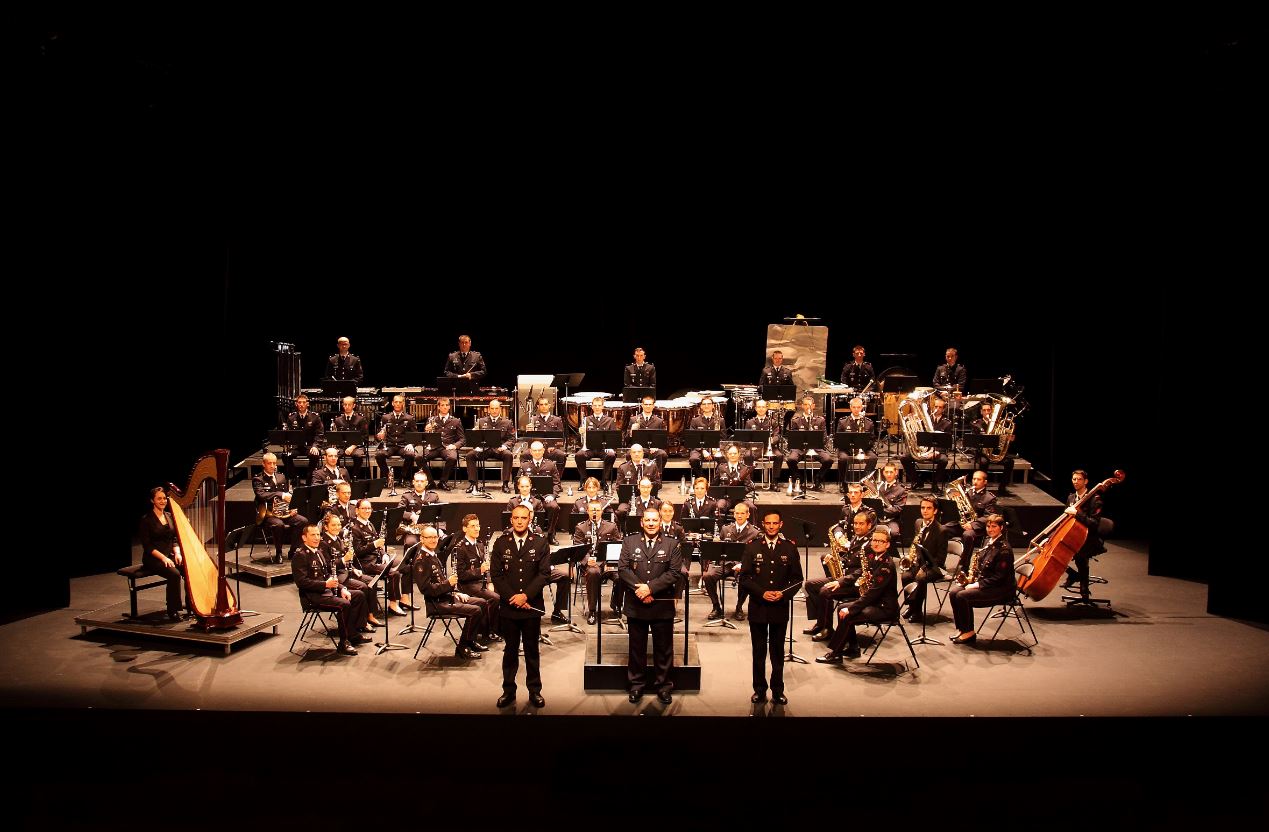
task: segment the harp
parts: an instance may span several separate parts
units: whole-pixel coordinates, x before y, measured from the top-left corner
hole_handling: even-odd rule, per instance
[[[189,602],[201,628],[205,630],[232,628],[242,622],[237,600],[225,579],[225,498],[229,450],[218,449],[200,458],[195,465],[185,488],[169,483],[170,504],[185,562],[184,574],[186,579]]]

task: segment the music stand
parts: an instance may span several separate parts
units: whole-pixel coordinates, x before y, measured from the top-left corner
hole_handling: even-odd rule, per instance
[[[973,449],[976,452],[980,450],[989,450],[994,451],[998,450],[1000,437],[998,434],[964,434],[962,439],[967,450]]]
[[[437,376],[436,381],[438,396],[455,398],[460,397],[469,397],[475,395],[478,389],[477,380],[452,376]]]
[[[297,508],[303,505],[302,515],[320,526],[320,518],[316,512],[327,493],[327,486],[319,484],[297,487],[293,488],[291,506]]]
[[[526,447],[536,440],[542,442],[544,449],[549,450],[553,448],[553,442],[559,442],[561,448],[563,445],[564,435],[562,431],[524,431],[519,433],[518,439],[526,443]]]
[[[575,567],[577,562],[588,555],[589,546],[585,544],[562,546],[553,552],[550,557],[551,566],[559,565],[567,563],[570,579],[574,581],[578,580]],[[572,622],[572,598],[568,597],[567,623],[550,628],[548,632],[567,631],[582,634],[582,630]]]
[[[502,441],[502,431],[498,429],[473,429],[465,432],[466,445],[472,449],[481,448],[487,451],[493,448],[501,447]],[[491,495],[487,492],[484,486],[485,457],[483,452],[479,459],[479,468],[474,495],[486,499],[492,499]]]
[[[336,379],[327,377],[320,380],[322,395],[326,397],[333,397],[342,398],[348,396],[356,397],[357,393],[357,381],[354,379]]]
[[[621,445],[621,430],[592,430],[587,432],[585,445],[590,452],[598,452],[610,450],[616,453]],[[585,482],[586,472],[583,467],[579,472],[579,482]],[[604,481],[603,485],[606,490],[609,483]],[[583,460],[584,465],[590,460]],[[603,469],[601,465],[601,478]],[[602,458],[598,461],[603,462]]]
[[[727,500],[731,508],[745,501],[747,490],[743,485],[709,485],[707,494],[717,500],[721,498]]]
[[[801,524],[804,550],[804,568],[803,570],[804,582],[809,574],[809,551],[810,541],[814,535],[817,529],[814,523],[798,517],[790,516],[787,522],[797,522]],[[796,599],[806,599],[805,584],[796,594]],[[792,617],[790,619],[790,645],[792,642],[792,635],[791,631]]]
[[[944,525],[951,524],[960,525],[960,514],[955,502],[952,500],[941,497],[936,497],[936,504],[938,508],[937,517],[939,522]]]
[[[399,568],[402,572],[408,566],[412,566],[418,552],[421,548],[421,544],[418,541],[404,550]],[[398,634],[400,636],[421,631],[426,628],[415,624],[414,606],[411,602],[410,623],[403,628]],[[413,587],[410,595],[413,597]],[[422,599],[425,605],[427,600]]]
[[[820,430],[789,430],[784,433],[790,450],[800,450],[805,452],[799,456],[798,463],[799,478],[803,484],[802,492],[794,496],[794,499],[818,499],[809,493],[811,489],[806,486],[803,466],[804,461],[811,451],[818,450],[822,451],[824,443],[824,432]],[[816,453],[817,458],[821,455]]]
[[[881,380],[882,389],[886,393],[895,393],[904,394],[912,392],[919,384],[919,380],[917,376],[904,374],[892,374]]]
[[[929,432],[920,431],[916,433],[918,446],[932,448],[939,452],[946,453],[952,449],[953,437],[951,433],[943,432]],[[918,462],[923,461],[930,462],[936,466],[931,478],[933,491],[934,489],[934,482],[937,478],[937,453],[929,460],[917,460]],[[958,470],[954,455],[950,456],[952,470]]]
[[[676,522],[680,523],[686,533],[691,533],[706,534],[712,537],[717,523],[717,518],[713,517],[699,517],[695,518],[683,517],[681,518],[676,518]]]
[[[267,430],[267,444],[281,446],[285,453],[287,448],[296,448],[304,444],[300,441],[294,441],[296,437],[300,437],[302,441],[303,432],[298,430],[274,429]]]
[[[774,400],[781,401],[791,401],[796,399],[796,384],[766,384],[760,386],[760,397],[769,403]]]
[[[383,522],[384,532],[384,552],[388,560],[381,572],[374,577],[370,584],[370,589],[374,590],[374,582],[383,582],[383,601],[385,637],[383,643],[375,643],[377,656],[387,651],[408,649],[408,645],[400,644],[393,644],[390,639],[390,616],[388,612],[388,606],[390,601],[388,581],[382,579],[395,567],[400,571],[400,564],[395,562],[390,553],[390,534],[389,527],[396,528],[390,523],[394,515],[398,526],[404,511],[404,507],[398,507],[385,511],[373,512],[370,519],[373,524],[377,514],[382,518],[387,517],[387,522]]]
[[[585,377],[585,373],[556,373],[549,385],[558,388],[562,386],[564,390],[564,398],[569,397],[569,389],[579,387]]]
[[[529,477],[531,484],[531,493],[542,499],[546,496],[555,497],[554,486],[554,477],[550,475],[531,475]]]
[[[633,386],[623,387],[622,402],[641,402],[643,398],[650,396],[655,397],[655,388],[643,386],[637,387]]]
[[[639,533],[642,531],[641,524],[642,517],[628,514],[624,520],[623,533],[627,535]]]
[[[700,559],[719,564],[722,575],[719,581],[720,606],[726,610],[725,589],[727,554],[731,553],[735,556],[730,560],[737,561],[742,559],[746,544],[735,541],[713,541],[701,540],[700,545]],[[723,627],[731,629],[737,629],[735,625],[724,616],[716,620],[707,622],[703,627]]]
[[[652,448],[664,450],[667,446],[668,440],[668,429],[640,429],[631,431],[631,445],[639,444],[644,448],[645,452]]]

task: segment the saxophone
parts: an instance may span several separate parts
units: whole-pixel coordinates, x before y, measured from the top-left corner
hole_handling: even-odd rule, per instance
[[[915,569],[920,562],[920,551],[923,547],[924,538],[929,526],[924,520],[918,520],[922,525],[918,528],[917,533],[907,554],[903,555],[900,560],[900,567],[906,570]]]
[[[830,579],[839,581],[844,575],[844,569],[840,555],[850,547],[840,523],[830,528],[830,552],[822,558],[826,574]]]
[[[977,582],[980,576],[980,556],[989,546],[990,544],[974,549],[971,560],[968,574],[961,570],[955,577],[955,580],[962,586]]]
[[[862,574],[856,581],[856,585],[859,591],[860,596],[866,595],[873,587],[873,579],[871,568],[872,553],[869,549],[865,549],[862,553],[860,559]]]
[[[972,503],[965,489],[966,478],[962,476],[948,485],[945,489],[945,497],[955,502],[959,515],[961,525],[966,526],[978,518]]]

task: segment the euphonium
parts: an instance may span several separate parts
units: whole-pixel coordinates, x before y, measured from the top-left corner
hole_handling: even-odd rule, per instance
[[[937,449],[918,445],[917,432],[935,432],[924,397],[917,398],[915,393],[901,400],[898,405],[898,412],[900,424],[909,453],[916,460],[932,460],[937,454]]]
[[[983,448],[982,452],[985,457],[993,462],[1001,462],[1008,453],[1008,447],[1013,438],[1015,427],[1013,414],[1005,414],[1003,418],[998,418],[1002,407],[1002,403],[998,402],[993,407],[992,414],[986,429],[986,434],[995,435],[999,437],[998,447],[995,451]]]
[[[881,499],[876,478],[879,474],[879,469],[874,469],[873,473],[860,481],[863,498]]]
[[[965,488],[966,477],[962,476],[948,485],[945,489],[945,497],[953,501],[956,505],[960,518],[961,525],[966,526],[978,518],[972,503],[969,498]]]

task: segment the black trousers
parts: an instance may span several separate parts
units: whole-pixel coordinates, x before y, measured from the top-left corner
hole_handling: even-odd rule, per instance
[[[788,452],[786,462],[790,475],[790,479],[795,481],[799,479],[798,468],[799,462],[803,457],[803,451],[799,449],[793,449]],[[807,457],[807,463],[817,461],[823,463],[819,477],[821,482],[831,467],[831,461],[822,450],[817,450],[816,455]],[[805,481],[808,477],[813,485],[816,481],[816,469],[808,467],[803,469],[802,480],[805,486]]]
[[[647,639],[650,631],[652,636],[655,673],[653,687],[659,692],[672,690],[673,686],[668,677],[673,660],[673,618],[657,619],[643,619],[628,617],[627,624],[630,637],[628,661],[628,680],[631,692],[641,692],[645,686],[645,672],[647,664]]]
[[[806,582],[804,588],[806,595],[807,618],[816,623],[816,629],[834,630],[832,612],[837,601],[858,598],[858,590],[852,577],[847,576],[842,578],[837,589],[828,592],[824,587],[833,580],[827,577]]]
[[[548,583],[554,585],[555,598],[552,612],[563,613],[570,600],[569,596],[572,586],[572,580],[569,576],[567,565],[556,565],[551,567],[551,576]]]
[[[364,594],[358,590],[350,590],[350,599],[346,600],[341,597],[336,597],[325,593],[319,597],[310,601],[313,605],[323,609],[333,610],[336,614],[340,632],[341,642],[347,642],[354,634],[358,634],[367,621],[368,607]]]
[[[166,605],[168,613],[179,613],[182,609],[182,601],[181,594],[183,578],[183,574],[180,567],[169,567],[147,552],[143,558],[143,563],[146,568],[160,576],[165,577],[167,581],[166,588]]]
[[[282,461],[287,478],[294,483],[297,479],[297,471],[294,460],[299,456],[307,456],[309,464],[306,472],[310,478],[312,474],[322,463],[323,452],[314,453],[312,448],[306,449],[298,448],[293,451],[284,451],[277,454]]]
[[[939,579],[942,575],[939,571],[933,569],[927,565],[918,570],[906,570],[901,577],[905,586],[915,581],[916,585],[907,597],[908,606],[911,613],[916,614],[923,614],[929,582]]]
[[[426,453],[419,452],[416,457],[424,464],[430,460],[443,458],[444,462],[441,479],[441,483],[448,483],[452,478],[457,465],[458,455],[457,449],[450,449],[443,447],[437,447]]]
[[[394,455],[400,455],[403,461],[402,482],[411,483],[416,464],[416,451],[407,451],[403,445],[388,444],[385,448],[377,450],[375,454],[380,471],[385,473],[389,470],[388,457]]]
[[[468,474],[468,480],[474,483],[478,478],[477,461],[482,460],[497,459],[501,461],[501,480],[504,484],[509,482],[512,470],[512,453],[510,448],[500,447],[486,449],[477,454],[474,450],[466,455],[466,462]]]
[[[973,607],[989,607],[1011,599],[1015,592],[1015,588],[1009,585],[985,589],[978,587],[970,589],[955,583],[951,588],[950,599],[955,625],[961,633],[974,631],[974,622]]]
[[[768,487],[774,489],[780,478],[780,472],[784,464],[784,455],[776,454],[768,459],[771,459],[772,464],[769,477],[770,482]],[[744,463],[752,468],[755,458],[752,454],[748,454],[743,457]]]
[[[298,513],[286,519],[279,519],[267,514],[263,521],[269,529],[275,548],[276,556],[280,559],[284,543],[294,545],[297,541],[298,531],[309,523],[308,519]]]
[[[919,481],[920,476],[916,466],[918,460],[905,453],[901,457],[901,462],[904,468],[908,483],[914,488]],[[945,454],[940,453],[932,460],[921,460],[921,462],[935,462],[936,470],[934,478],[935,487],[945,480],[944,473],[948,465],[948,460]]]
[[[858,481],[854,478],[857,472],[860,478],[867,476],[875,469],[878,458],[876,454],[871,452],[866,452],[863,460],[859,459],[858,455],[845,452],[839,452],[837,457],[838,467],[838,480],[844,493],[848,475],[852,476],[850,481]],[[830,466],[827,460],[824,469],[826,476]],[[852,464],[859,471],[851,471]]]
[[[587,615],[593,615],[597,614],[603,581],[612,580],[613,588],[610,601],[610,609],[616,611],[620,609],[624,594],[625,584],[619,579],[618,574],[615,570],[606,571],[602,563],[583,567],[585,571],[584,577],[587,600]]]
[[[541,619],[535,614],[526,618],[512,618],[504,615],[500,616],[501,633],[504,639],[504,649],[502,665],[503,675],[503,692],[514,696],[517,690],[516,677],[519,665],[519,651],[522,641],[525,653],[526,677],[526,686],[530,693],[540,693],[542,689],[540,670],[539,638],[541,631]]]
[[[749,622],[753,663],[753,689],[756,693],[765,694],[768,688],[765,672],[766,659],[769,652],[771,666],[770,689],[773,695],[780,696],[784,691],[784,642],[788,625],[788,621],[776,622],[754,622],[751,617]]]
[[[367,606],[368,614],[382,612],[380,606],[377,593],[370,589],[367,582],[349,576],[342,585],[351,591],[358,591],[363,594]]]
[[[492,633],[500,633],[499,623],[499,607],[500,597],[497,593],[477,582],[460,583],[458,587],[459,591],[471,596],[482,599],[487,602],[485,609],[485,615],[481,625],[481,632],[487,637]]]
[[[574,453],[574,459],[578,469],[579,481],[584,482],[586,478],[586,467],[587,461],[601,455],[601,451],[591,450],[580,450]],[[602,451],[602,482],[606,484],[611,482],[613,478],[613,469],[616,459],[616,450],[609,449]]]
[[[429,615],[447,615],[464,617],[463,628],[459,640],[461,646],[474,642],[476,631],[482,627],[486,618],[486,610],[489,602],[482,598],[473,597],[467,602],[428,602],[426,606]]]
[[[868,606],[849,614],[844,619],[837,616],[838,627],[828,642],[829,650],[835,652],[842,652],[848,645],[853,648],[858,648],[856,624],[867,623],[880,623],[890,620],[894,615],[880,607]]]
[[[349,467],[349,474],[351,479],[355,480],[360,478],[360,472],[365,463],[366,453],[364,449],[356,446],[351,454],[345,454],[341,448],[340,459],[351,459],[351,463]]]
[[[736,562],[725,562],[722,566],[710,563],[702,579],[703,586],[715,609],[722,609],[719,594],[718,585],[729,569],[734,576]],[[747,590],[737,582],[737,596],[735,608],[740,609],[747,596]]]
[[[1016,459],[1016,455],[1011,454],[1007,454],[1001,463],[1003,470],[1002,478],[999,490],[1001,492],[1007,491],[1010,484],[1012,484],[1012,477]],[[975,463],[975,468],[987,472],[991,461],[984,455],[980,454],[976,456]]]

